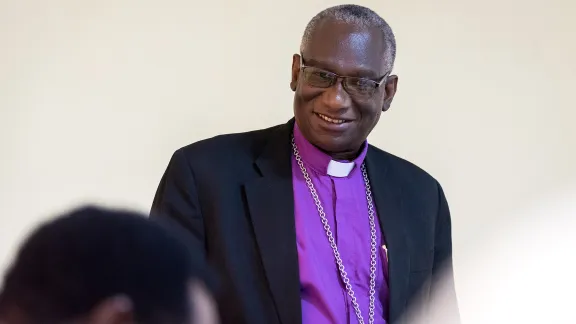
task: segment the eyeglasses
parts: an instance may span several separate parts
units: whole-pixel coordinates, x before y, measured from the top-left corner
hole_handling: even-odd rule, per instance
[[[321,69],[315,67],[307,66],[303,63],[303,59],[300,54],[300,68],[303,72],[304,80],[309,86],[320,88],[328,88],[334,85],[340,79],[342,79],[342,83],[345,90],[352,96],[363,98],[369,98],[373,96],[378,88],[385,82],[390,72],[386,73],[378,82],[367,78],[343,76]]]

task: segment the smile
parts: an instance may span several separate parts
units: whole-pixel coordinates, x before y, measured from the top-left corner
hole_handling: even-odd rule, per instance
[[[342,119],[335,119],[324,115],[319,113],[316,113],[316,115],[325,121],[334,124],[342,124],[349,121]]]

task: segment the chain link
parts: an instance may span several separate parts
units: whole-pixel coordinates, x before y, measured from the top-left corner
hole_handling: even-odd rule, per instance
[[[300,155],[293,136],[292,136],[292,144],[294,156],[301,171],[317,208],[323,226],[334,255],[335,261],[346,290],[351,300],[352,305],[358,319],[359,324],[365,324],[359,305],[352,286],[349,279],[342,260],[335,240],[319,197]],[[365,185],[365,190],[366,194],[370,227],[370,238],[371,248],[370,271],[369,296],[369,324],[374,324],[375,308],[375,295],[377,255],[377,247],[376,230],[373,201],[370,184],[366,168],[363,162],[361,168],[363,178]]]

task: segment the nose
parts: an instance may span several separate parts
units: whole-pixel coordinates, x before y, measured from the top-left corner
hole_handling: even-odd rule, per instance
[[[344,88],[341,80],[338,80],[335,84],[330,87],[326,89],[322,95],[322,100],[326,107],[332,110],[340,110],[348,108],[351,104],[351,99],[349,95]]]

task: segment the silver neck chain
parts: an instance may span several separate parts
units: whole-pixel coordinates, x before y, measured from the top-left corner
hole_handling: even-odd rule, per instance
[[[292,146],[295,159],[303,175],[316,206],[329,242],[332,249],[339,272],[356,314],[359,324],[365,324],[358,302],[346,271],[335,240],[319,197],[300,155],[293,136],[292,136]],[[369,300],[369,324],[374,324],[375,308],[375,296],[377,253],[376,229],[373,202],[370,184],[365,165],[363,162],[361,167],[365,188],[368,210],[368,214],[370,226],[370,238],[371,246],[370,269]]]

